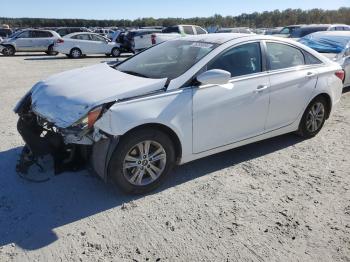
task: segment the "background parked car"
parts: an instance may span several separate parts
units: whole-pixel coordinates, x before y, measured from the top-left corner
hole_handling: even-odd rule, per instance
[[[2,38],[6,38],[10,36],[13,32],[11,29],[7,28],[0,28],[0,37]]]
[[[241,33],[250,34],[254,34],[250,28],[246,27],[237,27],[235,28],[222,28],[218,29],[216,33]]]
[[[72,58],[79,58],[84,55],[93,54],[104,54],[108,56],[111,55],[114,57],[118,57],[120,54],[119,44],[111,41],[108,39],[103,37],[95,33],[84,32],[80,33],[74,33],[67,35],[63,38],[59,38],[55,43],[54,48],[55,51],[66,55]]]
[[[126,37],[125,44],[129,46],[131,51],[131,52],[135,53],[140,51],[150,46],[150,36],[148,37],[146,36],[155,33],[161,33],[162,31],[161,29],[157,29],[151,28],[149,29],[143,29],[133,30],[126,34]]]
[[[278,35],[279,36],[283,37],[296,38],[300,38],[312,33],[320,31],[348,31],[350,30],[350,26],[341,24],[332,24],[334,25],[328,24],[313,24],[309,25],[296,25],[288,26],[283,28]]]
[[[310,34],[300,39],[299,38],[299,42],[323,54],[327,57],[341,65],[345,73],[344,83],[344,87],[350,86],[350,31],[328,31],[326,32],[318,32]]]
[[[15,33],[9,38],[4,40],[1,44],[2,47],[0,51],[1,51],[3,55],[9,56],[13,55],[17,52],[45,52],[50,55],[57,55],[57,52],[54,51],[53,48],[55,41],[60,37],[57,32],[48,30],[43,30],[28,29],[20,31]]]
[[[174,25],[176,26],[171,26],[164,29],[159,33],[154,33],[150,35],[145,35],[144,38],[145,48],[149,47],[153,45],[157,44],[173,39],[189,35],[194,35],[209,34],[206,30],[199,26],[195,25]]]
[[[62,37],[64,37],[64,36],[72,33],[81,32],[91,32],[90,30],[84,27],[61,27],[54,30]]]
[[[112,39],[113,35],[116,32],[110,29],[105,29],[101,28],[103,29],[98,29],[94,30],[94,33],[96,33],[100,35],[109,39]]]
[[[284,28],[282,27],[276,27],[274,28],[270,28],[266,29],[265,34],[266,35],[275,35],[280,33],[280,31]]]

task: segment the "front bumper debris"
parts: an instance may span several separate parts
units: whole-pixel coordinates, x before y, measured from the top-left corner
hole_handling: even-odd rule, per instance
[[[17,124],[18,131],[22,137],[26,144],[23,150],[19,161],[16,168],[18,172],[26,174],[32,165],[37,163],[38,158],[48,155],[52,155],[54,162],[54,171],[56,175],[66,171],[78,171],[85,167],[89,149],[89,146],[72,144],[66,144],[62,136],[56,128],[47,123],[40,123],[39,125],[36,115],[32,113],[21,114]]]

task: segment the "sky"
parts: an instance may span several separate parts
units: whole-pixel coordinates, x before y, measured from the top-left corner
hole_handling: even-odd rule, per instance
[[[242,13],[247,13],[267,11],[278,9],[283,10],[289,8],[313,9],[311,8],[337,9],[340,7],[350,7],[350,0],[246,0],[174,0],[170,1],[164,0],[130,0],[126,1],[116,0],[56,0],[52,1],[44,0],[0,0],[0,17],[29,17],[52,18],[74,18],[97,19],[133,19],[145,17],[163,18],[166,17],[181,17],[185,18],[194,17],[207,17],[216,14],[225,15],[238,15]]]

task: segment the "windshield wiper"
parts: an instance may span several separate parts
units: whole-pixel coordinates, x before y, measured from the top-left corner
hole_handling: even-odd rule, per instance
[[[125,70],[127,71],[121,71],[121,72],[132,75],[140,77],[149,78],[148,76],[142,74],[137,72],[131,71]]]

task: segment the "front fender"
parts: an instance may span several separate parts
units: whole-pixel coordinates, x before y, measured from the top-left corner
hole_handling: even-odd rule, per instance
[[[115,104],[95,123],[95,127],[112,136],[121,136],[133,129],[139,126],[147,124],[161,124],[173,130],[177,135],[181,143],[183,154],[192,152],[192,89],[182,89],[142,98],[133,99],[128,101],[120,102]]]

